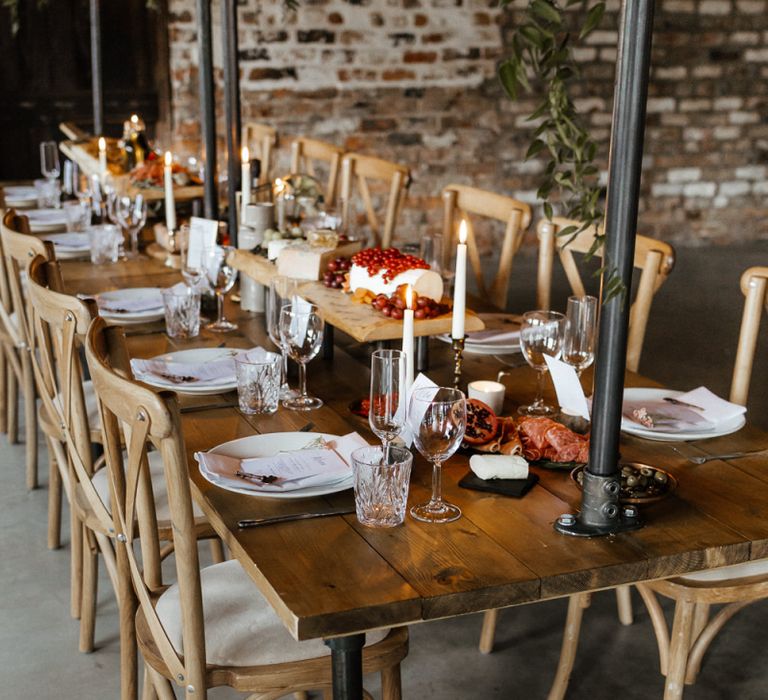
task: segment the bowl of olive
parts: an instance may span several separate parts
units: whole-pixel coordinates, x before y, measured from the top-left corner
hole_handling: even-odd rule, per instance
[[[668,496],[677,486],[677,480],[672,474],[660,468],[636,462],[627,462],[620,464],[620,489],[619,498],[620,502],[628,504],[647,504],[656,502]],[[584,466],[580,466],[571,471],[571,478],[581,490],[583,483],[583,472]]]

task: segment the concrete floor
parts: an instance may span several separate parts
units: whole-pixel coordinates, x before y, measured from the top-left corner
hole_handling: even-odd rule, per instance
[[[63,700],[101,700],[118,698],[118,633],[116,607],[108,580],[102,570],[96,633],[97,651],[84,655],[77,651],[78,624],[69,617],[69,553],[67,532],[61,551],[46,550],[46,488],[28,492],[23,485],[24,446],[9,446],[0,438],[0,698],[10,700],[56,698]],[[449,700],[545,698],[557,663],[566,604],[562,600],[502,611],[494,654],[482,656],[476,650],[481,618],[472,616],[416,626],[411,629],[411,652],[403,664],[404,697]],[[727,395],[742,307],[737,278],[746,267],[768,262],[768,244],[760,243],[745,247],[679,250],[677,268],[654,304],[641,371],[682,390],[704,383]],[[595,700],[661,698],[663,685],[652,630],[639,597],[635,595],[636,622],[624,628],[617,621],[612,592],[597,593],[585,618],[580,648],[570,685],[569,698]],[[686,700],[748,700],[768,697],[768,672],[763,655],[768,625],[768,604],[760,602],[728,624],[711,647],[697,684],[686,690]],[[752,387],[749,419],[768,429],[766,334],[764,327]],[[530,265],[523,259],[515,270],[511,309],[532,307]],[[225,689],[208,694],[217,699],[243,697]],[[376,692],[375,678],[366,684]],[[556,299],[566,297],[562,288]]]

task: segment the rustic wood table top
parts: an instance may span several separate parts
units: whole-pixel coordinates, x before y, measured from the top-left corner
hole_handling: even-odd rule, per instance
[[[238,519],[313,510],[352,502],[352,491],[314,499],[278,500],[235,494],[209,484],[198,471],[193,452],[257,433],[297,430],[310,420],[318,432],[341,434],[356,430],[373,442],[366,422],[348,412],[349,401],[367,395],[369,348],[350,343],[337,349],[333,362],[316,359],[308,365],[309,390],[327,401],[323,408],[303,414],[282,409],[272,416],[244,416],[230,406],[235,396],[184,398],[182,403],[222,403],[222,408],[184,414],[183,423],[194,495],[215,528],[296,639],[337,636],[384,626],[399,625],[530,602],[637,581],[659,578],[768,556],[768,473],[763,456],[693,466],[673,450],[673,445],[622,435],[622,458],[662,467],[677,476],[679,487],[665,500],[640,508],[645,527],[635,532],[593,539],[572,538],[556,533],[552,525],[560,514],[576,510],[581,495],[567,473],[537,469],[541,481],[522,500],[462,489],[457,482],[468,472],[468,455],[458,452],[444,467],[443,492],[446,499],[460,506],[464,515],[456,522],[439,525],[420,524],[409,517],[401,528],[371,529],[359,524],[354,515],[285,523],[246,530],[237,529]],[[120,286],[171,284],[179,275],[150,259],[99,267],[73,261],[61,264],[71,291],[91,293]],[[269,345],[260,315],[231,310],[241,327],[237,334],[224,335],[204,333],[196,341],[174,342],[162,333],[129,336],[131,354],[144,357],[183,347],[216,345],[223,341],[232,346]],[[694,443],[703,455],[768,446],[768,434],[748,425],[736,434]],[[507,378],[506,412],[534,397],[535,374],[523,367]],[[429,497],[431,467],[419,456],[415,458],[408,505]],[[502,365],[492,357],[467,356],[463,379],[493,378]],[[448,384],[452,376],[450,348],[434,340],[432,379]],[[629,373],[627,385],[654,386],[654,382]]]

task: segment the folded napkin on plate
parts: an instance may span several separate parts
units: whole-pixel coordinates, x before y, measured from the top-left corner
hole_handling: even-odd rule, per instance
[[[24,215],[28,217],[30,223],[66,223],[67,220],[66,213],[61,209],[46,208],[48,209],[32,209],[24,212]]]
[[[6,186],[4,189],[6,200],[10,199],[14,200],[21,199],[36,199],[37,195],[37,189],[33,186]]]
[[[622,412],[624,417],[631,422],[647,430],[665,432],[688,431],[699,431],[704,432],[713,430],[715,426],[714,422],[707,420],[701,411],[659,400],[638,401],[624,400],[622,407]]]
[[[127,288],[127,290],[122,290],[125,294],[118,292],[109,292],[109,296],[103,295],[97,295],[96,299],[99,309],[109,312],[118,313],[135,313],[154,310],[163,308],[163,302],[161,290],[157,289],[147,290],[141,293],[137,293]]]
[[[508,344],[515,341],[519,341],[520,337],[520,329],[510,330],[496,330],[487,330],[469,333],[466,342],[469,344]]]
[[[733,419],[745,413],[746,407],[725,400],[719,397],[703,386],[686,393],[676,396],[676,399],[701,408],[701,414],[708,420],[712,422],[719,422]]]
[[[288,492],[315,486],[329,485],[351,478],[352,472],[350,464],[352,451],[368,444],[358,433],[351,433],[333,440],[313,439],[303,448],[279,453],[269,457],[237,458],[209,452],[194,454],[202,473],[215,483],[224,484],[259,492]],[[258,478],[244,478],[237,475],[237,471],[268,478],[264,482]]]
[[[528,467],[528,463],[522,456],[504,455],[473,455],[470,459],[470,468],[479,478],[484,480],[497,479],[523,479],[527,478],[529,472]]]
[[[82,249],[90,247],[90,242],[88,234],[79,232],[67,232],[69,233],[51,234],[45,236],[41,236],[42,240],[51,242],[56,248],[69,249]]]
[[[197,383],[230,383],[236,381],[235,357],[245,358],[251,361],[258,361],[272,354],[258,346],[249,350],[241,351],[222,349],[220,358],[207,361],[203,363],[181,362],[159,358],[149,359],[131,359],[131,367],[137,379],[149,378],[153,377],[174,383],[189,385]]]

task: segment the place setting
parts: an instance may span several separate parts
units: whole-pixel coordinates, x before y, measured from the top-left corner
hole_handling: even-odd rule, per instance
[[[147,323],[163,319],[165,315],[163,298],[161,289],[156,287],[143,287],[139,288],[129,288],[103,292],[94,296],[101,316],[109,323],[117,325],[131,325]]]

